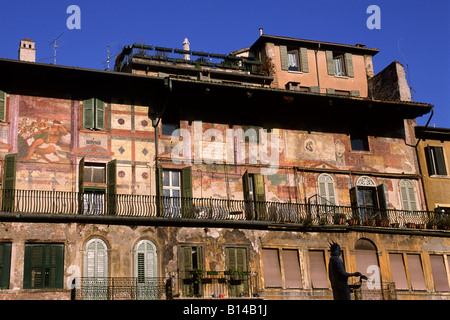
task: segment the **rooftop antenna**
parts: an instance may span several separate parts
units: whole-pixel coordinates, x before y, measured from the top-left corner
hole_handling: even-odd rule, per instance
[[[415,92],[415,91],[412,86],[411,83],[409,68],[408,62],[406,58],[400,48],[400,42],[403,38],[403,37],[399,39],[398,42],[397,41],[399,51],[406,63],[406,67],[408,76],[408,80],[409,88],[411,92],[411,99],[413,102],[413,92]]]
[[[115,41],[114,42],[107,45],[107,60],[106,62],[107,66],[106,70],[109,71],[110,69],[110,58],[111,56],[110,47],[120,41],[117,41],[119,40]]]
[[[50,42],[49,41],[49,46],[53,44],[54,51],[54,55],[51,57],[44,58],[38,60],[44,60],[52,58],[54,59],[54,63],[56,66],[56,63],[57,49],[65,43],[65,41],[61,43],[58,44],[57,41],[64,33],[63,31],[58,37],[54,38],[54,40]]]

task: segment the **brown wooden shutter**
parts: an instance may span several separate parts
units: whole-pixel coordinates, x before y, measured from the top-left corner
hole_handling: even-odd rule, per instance
[[[336,72],[335,71],[334,63],[333,58],[333,52],[331,51],[327,51],[325,52],[326,56],[326,59],[328,75],[332,75],[334,76]]]
[[[301,70],[302,72],[307,73],[309,72],[308,59],[307,52],[307,48],[300,48],[299,52],[300,52]]]
[[[264,279],[265,287],[282,287],[281,274],[280,267],[280,263],[278,255],[278,249],[263,249],[262,252],[263,259]]]
[[[353,63],[352,58],[352,54],[350,53],[345,53],[344,55],[346,70],[346,75],[349,77],[354,77]]]
[[[300,270],[299,261],[298,250],[282,249],[282,257],[284,269],[285,283],[285,288],[302,288],[301,274]]]

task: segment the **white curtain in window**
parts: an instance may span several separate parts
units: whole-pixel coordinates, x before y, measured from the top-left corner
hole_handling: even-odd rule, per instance
[[[297,54],[294,52],[290,52],[292,53],[288,53],[288,67],[291,68],[298,68],[298,63]]]

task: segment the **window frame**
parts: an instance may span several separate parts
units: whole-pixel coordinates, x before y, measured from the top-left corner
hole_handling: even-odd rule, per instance
[[[427,145],[424,149],[425,155],[428,171],[429,176],[448,176],[447,164],[445,156],[444,149],[442,146],[431,146]]]
[[[64,243],[25,243],[24,264],[23,285],[23,289],[63,289],[64,269]],[[41,285],[33,285],[34,281],[33,272],[34,269],[41,269]],[[38,247],[42,247],[42,254],[40,255],[41,261],[40,263],[36,263],[32,260],[38,257],[38,252],[36,251]],[[46,261],[49,254],[52,254],[51,249],[55,247],[54,256],[55,263],[51,263],[53,257],[49,256],[49,262]],[[54,276],[54,285],[51,285],[52,279]]]

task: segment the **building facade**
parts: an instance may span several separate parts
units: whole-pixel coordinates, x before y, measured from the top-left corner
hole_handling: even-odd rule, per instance
[[[263,35],[251,46],[228,55],[134,44],[126,47],[117,58],[114,72],[83,69],[1,59],[0,152],[2,160],[1,265],[1,299],[162,299],[194,297],[249,297],[271,299],[332,299],[327,272],[330,239],[341,244],[346,271],[359,271],[372,277],[360,292],[367,297],[410,299],[449,299],[449,241],[446,223],[432,227],[433,212],[428,211],[420,166],[414,146],[414,119],[430,112],[433,106],[404,99],[388,100],[376,93],[405,91],[401,65],[393,64],[384,71],[395,74],[400,81],[385,83],[385,77],[373,75],[372,58],[378,49]]]

